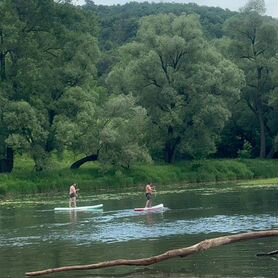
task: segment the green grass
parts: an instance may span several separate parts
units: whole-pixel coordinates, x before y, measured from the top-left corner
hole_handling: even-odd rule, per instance
[[[60,160],[57,158],[52,158],[51,165],[46,171],[40,172],[35,172],[32,161],[26,157],[22,156],[16,158],[14,170],[11,174],[0,174],[0,195],[12,194],[25,194],[46,193],[67,192],[69,185],[74,182],[78,183],[83,192],[111,192],[117,190],[123,190],[129,187],[138,187],[149,182],[162,185],[197,183],[227,181],[249,180],[269,178],[277,178],[278,160],[239,159],[233,160],[222,159],[224,160],[200,160],[180,162],[174,165],[137,165],[128,170],[107,167],[103,168],[99,163],[88,163],[79,169],[73,170],[69,170],[70,159]]]

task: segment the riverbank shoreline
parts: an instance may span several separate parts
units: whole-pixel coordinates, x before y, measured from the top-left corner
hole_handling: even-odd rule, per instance
[[[43,172],[36,172],[32,171],[31,164],[23,160],[19,161],[13,173],[0,175],[0,196],[6,196],[44,193],[45,194],[54,194],[58,192],[67,192],[71,183],[77,183],[83,192],[102,193],[117,192],[131,190],[140,190],[144,184],[151,182],[157,185],[161,188],[167,187],[174,188],[187,185],[194,186],[194,184],[206,184],[220,182],[249,181],[263,179],[277,178],[278,172],[278,160],[242,159],[212,159],[208,160],[203,160],[185,161],[177,163],[173,165],[160,165],[156,164],[146,165],[137,165],[129,169],[122,169],[110,167],[104,167],[98,163],[91,163],[82,168],[73,171],[63,164],[54,163],[53,168]]]
[[[260,188],[267,188],[278,187],[278,178],[268,178],[266,179],[256,179],[248,180],[228,181],[214,182],[190,183],[171,184],[163,185],[158,185],[159,196],[175,192],[181,193],[190,190],[199,189],[213,188],[221,190],[226,186],[231,186],[229,192],[241,188],[242,190]],[[23,205],[29,207],[44,205],[56,204],[57,201],[64,204],[68,204],[68,199],[67,192],[56,192],[52,191],[48,193],[24,194],[13,194],[8,193],[5,195],[0,196],[0,207],[18,207]],[[99,199],[104,200],[116,198],[120,197],[138,195],[140,199],[144,190],[144,185],[138,185],[136,187],[132,187],[129,191],[125,190],[112,190],[108,192],[103,190],[104,191],[94,192],[82,191],[81,197],[77,201],[87,204],[93,200],[98,203]]]

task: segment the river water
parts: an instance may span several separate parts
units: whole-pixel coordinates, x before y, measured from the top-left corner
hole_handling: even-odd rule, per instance
[[[53,207],[68,206],[67,196],[49,196],[0,201],[0,278],[21,278],[28,272],[63,266],[89,264],[118,259],[136,259],[157,255],[172,249],[187,247],[206,239],[245,232],[278,229],[277,211],[278,195],[278,185],[252,186],[245,184],[218,184],[210,185],[188,186],[173,190],[159,190],[154,200],[155,204],[163,203],[166,208],[162,211],[150,213],[134,212],[132,208],[145,206],[144,192],[136,192],[93,195],[82,193],[82,185],[78,205],[83,206],[103,203],[103,210],[72,212],[54,212]],[[185,258],[176,258],[146,267],[122,267],[51,274],[45,277],[87,278],[92,277],[140,277],[155,278],[168,277],[172,278],[205,277],[278,277],[278,257],[257,257],[257,253],[274,251],[278,249],[278,237],[240,242],[211,249]]]

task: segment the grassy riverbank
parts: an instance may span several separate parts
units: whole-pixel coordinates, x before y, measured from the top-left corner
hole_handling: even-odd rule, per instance
[[[68,190],[69,185],[74,182],[78,183],[83,192],[108,192],[122,188],[132,187],[136,188],[150,181],[163,187],[163,185],[209,182],[245,180],[272,178],[277,178],[278,166],[278,160],[209,160],[187,161],[173,165],[139,165],[128,170],[107,168],[103,169],[98,163],[89,163],[83,167],[77,170],[70,170],[69,165],[66,161],[60,162],[57,160],[53,161],[52,168],[46,171],[37,173],[32,170],[32,162],[26,158],[21,158],[17,160],[13,173],[9,174],[0,174],[0,195],[13,194],[23,194],[46,193],[64,192]]]

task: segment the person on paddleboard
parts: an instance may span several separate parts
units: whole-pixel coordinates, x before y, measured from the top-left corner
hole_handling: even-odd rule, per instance
[[[72,207],[76,207],[76,197],[77,199],[79,189],[78,188],[76,183],[75,183],[70,186],[69,195],[70,199],[69,202],[69,206]]]
[[[147,199],[145,207],[151,207],[152,205],[152,198],[155,191],[155,188],[153,184],[151,183],[150,183],[146,185],[145,190],[145,194]]]

